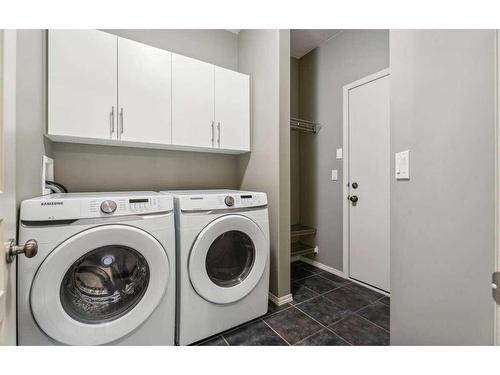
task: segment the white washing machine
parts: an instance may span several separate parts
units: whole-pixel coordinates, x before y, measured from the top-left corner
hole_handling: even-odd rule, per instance
[[[131,192],[127,193],[95,193],[55,194],[22,201],[20,216],[20,244],[34,238],[38,243],[38,254],[32,258],[18,257],[18,345],[173,345],[175,332],[175,234],[172,196],[150,192]]]
[[[270,247],[267,196],[263,193],[223,190],[209,190],[207,191],[179,191],[165,192],[173,195],[176,214],[177,280],[178,287],[176,340],[179,345],[187,345],[216,334],[265,314],[268,306],[269,276],[269,257]]]

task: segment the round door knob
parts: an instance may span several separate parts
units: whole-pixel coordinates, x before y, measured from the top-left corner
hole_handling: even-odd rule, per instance
[[[234,204],[234,198],[231,196],[226,196],[224,200],[225,204],[229,207],[232,207]]]
[[[100,206],[101,211],[106,214],[111,214],[115,211],[117,207],[116,202],[115,202],[111,200],[106,200],[102,202]]]
[[[352,203],[356,203],[358,201],[358,197],[354,195],[355,196],[350,196],[349,199]]]
[[[20,246],[15,244],[15,240],[11,239],[9,242],[9,246],[7,252],[7,257],[6,259],[7,263],[12,263],[16,256],[20,254],[24,254],[27,258],[31,258],[37,255],[38,249],[38,243],[35,239],[30,239],[26,241],[24,245]]]

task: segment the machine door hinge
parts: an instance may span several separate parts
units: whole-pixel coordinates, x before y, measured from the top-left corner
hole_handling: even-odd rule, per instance
[[[500,272],[494,272],[492,275],[492,295],[497,304],[500,304]]]

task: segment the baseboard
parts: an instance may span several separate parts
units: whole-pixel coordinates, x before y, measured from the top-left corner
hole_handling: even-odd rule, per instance
[[[372,286],[351,278],[347,276],[344,272],[341,271],[314,260],[301,256],[300,260],[304,262],[331,273],[336,275],[367,288],[375,291],[379,293],[390,297],[390,293],[381,290]]]
[[[344,272],[331,267],[312,259],[302,256],[301,255],[300,260],[304,262],[331,273],[343,278],[347,279],[348,278],[346,274]]]
[[[289,303],[293,302],[293,296],[291,293],[281,297],[278,297],[273,294],[270,291],[269,294],[269,300],[275,304],[275,305],[280,306]]]
[[[358,284],[364,287],[379,293],[384,295],[390,297],[390,293],[386,292],[382,290],[371,286],[372,285],[366,284],[355,279],[349,278],[350,281],[354,283]]]

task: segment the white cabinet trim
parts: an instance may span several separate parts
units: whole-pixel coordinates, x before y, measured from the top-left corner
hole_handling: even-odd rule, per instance
[[[185,151],[227,154],[241,154],[251,152],[248,150],[238,150],[207,147],[199,147],[157,143],[129,141],[121,140],[92,138],[58,135],[46,134],[45,136],[49,139],[55,142],[59,142],[81,144],[102,145],[109,146],[128,147],[139,148],[156,149],[180,151]]]

